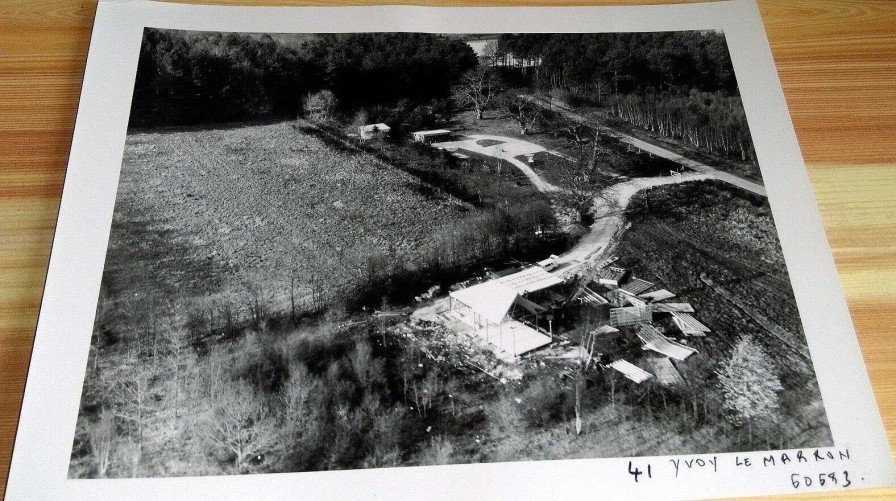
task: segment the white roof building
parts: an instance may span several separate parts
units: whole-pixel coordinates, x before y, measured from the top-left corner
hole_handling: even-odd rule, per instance
[[[510,316],[516,307],[535,316],[537,326],[537,316],[547,311],[542,307],[525,298],[523,294],[543,289],[563,282],[563,280],[549,273],[539,266],[534,266],[515,273],[456,291],[450,292],[450,314],[473,328],[475,335],[496,346],[512,359],[551,343],[552,339],[550,335],[545,335],[538,330]]]
[[[490,281],[449,293],[450,297],[469,307],[480,317],[495,325],[500,324],[507,315],[518,295],[516,291],[495,281]]]
[[[427,143],[438,137],[449,136],[452,134],[452,131],[445,129],[436,129],[434,130],[416,131],[412,133],[413,141]]]
[[[367,140],[376,137],[388,134],[391,129],[390,127],[383,123],[379,123],[375,124],[371,124],[365,125],[359,127],[359,135],[362,140]]]

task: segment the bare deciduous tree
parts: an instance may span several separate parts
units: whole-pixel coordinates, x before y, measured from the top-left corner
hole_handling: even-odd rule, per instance
[[[563,207],[577,216],[582,224],[590,225],[600,216],[599,212],[611,212],[615,205],[610,187],[613,182],[613,176],[602,169],[598,146],[598,139],[596,135],[591,141],[579,143],[578,154],[570,168],[563,172],[566,190],[561,193],[559,200]]]
[[[111,460],[112,442],[115,434],[113,413],[106,409],[103,409],[100,414],[99,420],[88,428],[88,440],[97,470],[97,478],[105,478]]]
[[[582,422],[581,418],[582,412],[582,394],[585,384],[585,373],[590,366],[593,360],[596,341],[596,337],[594,332],[591,328],[590,318],[581,333],[577,365],[577,376],[575,384],[575,426],[577,435],[581,434],[582,428]]]
[[[372,385],[381,382],[383,378],[383,373],[382,362],[375,359],[370,345],[367,341],[362,341],[357,343],[354,349],[349,356],[353,371],[358,381],[360,387],[367,388]]]
[[[308,372],[304,365],[297,363],[290,367],[290,378],[280,392],[280,403],[282,407],[282,441],[285,445],[287,455],[297,467],[302,468],[321,441],[322,411],[322,403],[323,387],[320,381]]]
[[[483,48],[483,54],[482,58],[492,67],[496,66],[500,55],[497,40],[490,40],[486,42]]]
[[[315,93],[309,94],[303,99],[303,107],[306,117],[317,122],[328,123],[335,120],[338,101],[332,91],[325,89]]]
[[[212,444],[231,458],[235,467],[239,473],[248,473],[264,469],[266,458],[280,449],[281,443],[276,421],[270,412],[266,403],[256,390],[244,382],[231,382],[223,387],[206,418],[206,435]]]
[[[133,363],[123,369],[123,379],[117,384],[111,387],[112,396],[116,416],[129,422],[136,428],[136,447],[139,454],[144,444],[144,434],[147,417],[153,414],[155,407],[151,392],[151,387],[157,368],[146,356],[132,351],[129,357]]]
[[[460,82],[454,89],[453,93],[455,98],[460,105],[470,105],[474,107],[479,120],[483,119],[483,112],[490,108],[491,102],[499,87],[497,77],[490,68],[480,66],[464,74]]]
[[[430,439],[430,443],[426,449],[421,453],[420,464],[425,465],[442,465],[451,464],[454,451],[454,447],[450,440],[442,436],[438,436]]]
[[[542,118],[541,108],[523,97],[515,94],[508,93],[501,98],[502,106],[511,116],[518,126],[521,135],[527,135],[531,130]]]

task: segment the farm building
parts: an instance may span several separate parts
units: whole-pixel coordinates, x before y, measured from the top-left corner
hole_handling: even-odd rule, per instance
[[[458,329],[465,332],[472,327],[472,335],[488,343],[499,358],[509,362],[551,344],[555,340],[553,323],[556,310],[563,312],[558,318],[567,318],[564,310],[572,304],[589,310],[584,315],[596,324],[590,332],[600,338],[599,345],[612,351],[620,336],[637,336],[644,351],[654,352],[650,360],[630,362],[620,359],[605,367],[616,370],[638,384],[652,378],[665,385],[681,384],[683,380],[671,360],[682,362],[698,352],[681,337],[670,338],[666,325],[674,325],[685,336],[705,336],[711,330],[693,317],[694,307],[688,302],[664,302],[676,297],[675,293],[658,287],[652,282],[636,277],[628,269],[610,265],[616,260],[612,257],[586,275],[576,275],[574,287],[554,287],[568,282],[569,275],[557,267],[558,257],[553,255],[528,267],[512,267],[498,271],[486,269],[488,280],[449,293],[447,312],[443,310],[443,318],[454,321]],[[576,359],[576,346],[554,357]],[[570,340],[560,333],[560,343],[552,352],[562,351]],[[667,317],[671,322],[655,323],[655,315]]]
[[[419,142],[425,144],[430,144],[436,142],[448,140],[452,134],[452,131],[445,129],[437,129],[433,130],[417,131],[412,133],[412,137],[415,142]]]
[[[391,129],[390,127],[383,123],[378,123],[376,124],[372,124],[364,125],[359,127],[359,136],[362,141],[374,139],[380,139],[386,137],[389,133]]]
[[[561,279],[549,273],[540,267],[535,266],[456,291],[449,293],[449,314],[475,330],[474,334],[508,353],[514,358],[552,343],[551,316],[547,309],[524,297],[525,294],[546,289],[562,283]],[[539,318],[548,319],[548,331],[539,326]]]

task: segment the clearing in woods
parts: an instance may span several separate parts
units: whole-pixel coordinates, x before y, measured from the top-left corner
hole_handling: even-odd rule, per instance
[[[412,258],[437,229],[463,220],[470,207],[448,196],[435,197],[421,193],[418,179],[395,169],[388,169],[361,154],[335,151],[315,137],[299,132],[291,122],[239,127],[129,134],[125,150],[104,279],[113,297],[125,289],[137,297],[149,299],[150,295],[233,300],[260,291],[278,308],[287,304],[291,274],[300,278],[301,291],[307,295],[311,276],[330,285],[350,282],[361,257],[374,253],[397,253]]]

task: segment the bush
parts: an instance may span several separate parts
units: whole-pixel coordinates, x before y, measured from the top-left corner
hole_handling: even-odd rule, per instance
[[[574,410],[574,400],[570,390],[563,389],[554,381],[550,379],[538,379],[532,383],[521,397],[522,402],[520,406],[523,410],[526,422],[530,426],[536,428],[544,428],[554,423],[567,420]]]
[[[246,358],[242,362],[237,361],[235,373],[238,378],[246,381],[254,388],[266,394],[272,394],[278,392],[290,374],[288,361],[282,352],[276,349],[267,343],[260,343],[251,338],[242,343],[238,353],[243,353]]]

